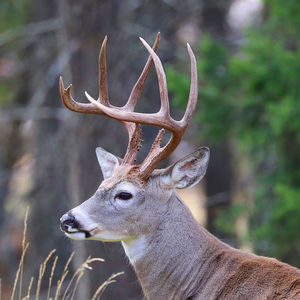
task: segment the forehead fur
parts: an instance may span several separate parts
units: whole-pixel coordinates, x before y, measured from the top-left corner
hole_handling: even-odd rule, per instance
[[[117,184],[125,180],[139,186],[140,188],[144,187],[147,182],[146,182],[139,178],[139,170],[138,166],[126,165],[119,165],[115,170],[113,175],[102,182],[100,186],[105,189],[110,189]]]

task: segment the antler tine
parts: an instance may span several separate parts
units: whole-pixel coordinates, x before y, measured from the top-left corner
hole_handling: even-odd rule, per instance
[[[106,62],[106,49],[107,37],[106,35],[103,41],[99,55],[99,98],[98,100],[102,103],[107,106],[109,105],[109,100],[107,82]]]
[[[143,70],[139,78],[135,84],[133,88],[129,97],[128,101],[124,107],[126,109],[133,111],[134,108],[141,94],[142,90],[147,78],[152,65],[153,60],[151,55],[149,55],[149,57]],[[154,43],[152,47],[153,51],[155,51],[156,53],[160,40],[160,32],[158,32]]]
[[[80,103],[74,100],[71,94],[71,89],[72,85],[70,84],[65,90],[63,80],[61,75],[59,81],[60,94],[63,102],[66,107],[70,110],[76,112],[84,113],[95,114],[103,115],[104,113],[95,107],[93,104],[89,103]]]
[[[131,164],[136,162],[137,153],[140,149],[141,145],[141,138],[142,132],[141,127],[139,123],[123,122],[124,125],[127,129],[129,137],[129,141],[126,153],[123,160],[123,164]],[[124,106],[123,109],[130,111],[133,111],[138,100],[141,94],[142,90],[147,78],[152,65],[152,58],[150,54],[149,57],[141,74],[134,86],[130,94],[129,98],[127,102]],[[160,39],[160,32],[158,32],[155,41],[153,45],[153,51],[157,51],[158,46]]]
[[[59,84],[61,97],[64,104],[67,108],[73,111],[83,113],[95,114],[104,115],[104,112],[96,108],[93,104],[89,103],[80,103],[74,100],[71,94],[71,89],[72,85],[70,84],[65,90],[63,80],[61,75],[60,77]],[[106,50],[107,36],[105,36],[101,48],[99,56],[99,101],[105,105],[110,106],[108,99],[108,93],[106,75]]]
[[[197,68],[196,59],[194,54],[189,44],[187,42],[187,49],[190,57],[191,65],[191,80],[189,97],[187,107],[184,115],[181,121],[182,125],[182,126],[187,127],[191,119],[193,113],[196,107],[198,96],[198,87],[197,72]]]
[[[140,167],[140,177],[144,180],[145,180],[150,176],[154,169],[158,166],[160,162],[167,158],[176,148],[179,144],[181,140],[184,133],[184,131],[182,131],[172,132],[172,136],[168,142],[164,147],[160,147],[164,132],[164,129],[161,129],[158,133],[156,138],[147,156],[142,163]]]
[[[165,116],[163,117],[170,117],[169,112],[169,103],[167,86],[165,73],[161,62],[158,56],[157,55],[143,38],[140,37],[140,39],[143,44],[148,51],[151,56],[154,63],[158,79],[160,96],[161,100],[161,108],[160,112]]]

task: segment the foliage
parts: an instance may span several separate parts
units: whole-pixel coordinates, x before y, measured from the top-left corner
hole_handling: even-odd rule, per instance
[[[3,30],[11,29],[24,24],[26,19],[26,12],[30,4],[30,0],[2,0],[0,4],[0,32],[5,31]]]
[[[12,69],[16,69],[16,49],[19,42],[18,35],[17,33],[23,25],[25,25],[28,19],[29,9],[32,4],[32,0],[1,0],[0,5],[0,107],[10,106],[17,94],[16,80],[10,75]]]
[[[200,86],[198,119],[203,127],[200,132],[205,138],[213,141],[230,137],[238,146],[239,151],[247,152],[253,168],[254,175],[257,180],[257,187],[255,204],[251,216],[250,230],[257,252],[264,254],[273,255],[291,261],[290,254],[296,259],[292,261],[300,266],[300,203],[299,199],[300,167],[300,61],[300,51],[298,39],[300,35],[300,1],[286,1],[284,5],[278,0],[265,0],[265,19],[262,25],[249,27],[246,33],[247,41],[242,47],[233,51],[207,36],[202,39],[200,49],[199,70],[198,68]],[[186,98],[188,83],[181,74],[169,69],[168,74],[168,80],[170,88],[175,94],[177,100]]]

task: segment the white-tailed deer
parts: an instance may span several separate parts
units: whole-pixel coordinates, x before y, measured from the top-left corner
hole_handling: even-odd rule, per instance
[[[300,299],[300,270],[271,258],[262,257],[240,251],[225,244],[209,233],[196,222],[189,210],[177,195],[175,190],[190,187],[198,183],[205,174],[209,159],[209,148],[203,147],[166,169],[155,169],[178,145],[188,125],[196,105],[198,90],[196,61],[189,44],[187,48],[191,62],[191,87],[186,112],[180,121],[174,120],[169,113],[169,102],[165,74],[160,60],[155,52],[159,42],[159,34],[152,49],[143,39],[140,39],[150,54],[142,73],[131,92],[128,102],[122,107],[116,107],[109,103],[106,76],[106,37],[103,42],[99,58],[99,97],[97,101],[86,93],[87,98],[92,103],[86,104],[75,102],[70,93],[71,85],[66,90],[60,78],[60,91],[63,102],[71,111],[104,115],[121,121],[128,131],[129,137],[128,148],[123,160],[100,148],[95,149],[104,179],[92,197],[70,211],[61,218],[61,227],[68,237],[81,240],[90,239],[105,241],[121,241],[127,255],[135,270],[147,299],[155,300],[212,299]],[[158,79],[161,102],[161,109],[156,113],[148,114],[133,112],[153,61]],[[148,155],[140,165],[136,165],[136,158],[141,142],[141,124],[153,125],[163,128],[158,134]],[[173,135],[165,146],[160,146],[165,128]]]

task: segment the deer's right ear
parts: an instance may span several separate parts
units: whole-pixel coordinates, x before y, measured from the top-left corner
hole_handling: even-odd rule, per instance
[[[96,148],[96,153],[99,164],[103,175],[104,179],[106,179],[112,176],[114,172],[114,171],[120,164],[120,159],[116,156],[101,148],[102,147],[97,147],[99,148]]]
[[[191,187],[201,181],[205,174],[208,165],[209,157],[209,150],[207,147],[203,147],[182,159],[164,171],[161,177],[161,181],[162,185],[168,188],[176,188],[181,189]]]

